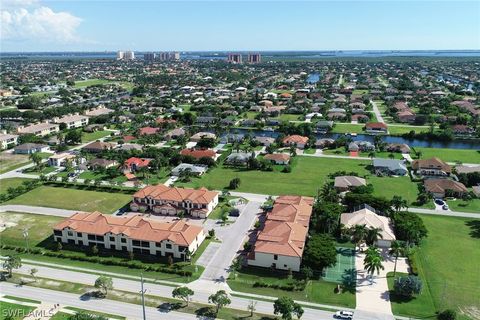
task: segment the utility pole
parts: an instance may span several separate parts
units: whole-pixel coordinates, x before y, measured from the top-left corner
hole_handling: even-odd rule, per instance
[[[144,290],[144,284],[143,275],[143,271],[141,274],[141,296],[142,306],[143,316],[143,320],[146,320],[145,302],[144,297],[144,292],[145,294],[146,290]]]

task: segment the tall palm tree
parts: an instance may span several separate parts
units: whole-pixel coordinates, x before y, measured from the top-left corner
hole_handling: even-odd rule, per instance
[[[376,243],[378,239],[383,239],[383,235],[381,233],[382,230],[379,228],[368,228],[366,232],[365,237],[366,242],[368,245],[372,245]]]
[[[389,252],[390,255],[394,256],[395,260],[394,267],[394,279],[396,275],[396,273],[397,261],[399,256],[404,254],[406,250],[404,243],[400,241],[396,240],[392,242],[391,245]]]
[[[367,232],[367,228],[365,224],[361,225],[356,225],[350,228],[350,234],[352,235],[352,239],[359,248],[360,243],[364,240]]]
[[[370,276],[370,280],[372,283],[373,275],[376,271],[377,275],[380,273],[380,270],[384,270],[384,267],[382,263],[383,259],[377,247],[369,247],[366,252],[366,255],[364,261],[364,268]]]
[[[370,151],[372,152],[369,152],[368,157],[372,159],[375,158],[376,154],[374,151]]]

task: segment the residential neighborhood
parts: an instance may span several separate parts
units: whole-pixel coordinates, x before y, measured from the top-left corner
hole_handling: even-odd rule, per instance
[[[0,259],[0,319],[56,320],[151,319],[298,319],[405,320],[409,319],[480,320],[480,68],[480,54],[474,50],[339,50],[356,44],[349,21],[338,19],[348,26],[349,44],[333,51],[275,50],[233,50],[245,46],[246,26],[223,25],[211,39],[227,41],[230,50],[171,50],[154,36],[149,44],[163,50],[141,50],[134,40],[112,47],[118,37],[94,50],[26,50],[0,51]],[[145,4],[127,2],[109,7],[112,15],[146,13]],[[291,12],[307,7],[335,6],[329,2],[271,3],[271,10],[279,15],[277,6],[292,5]],[[210,43],[202,24],[219,25],[216,17],[198,24],[198,42]],[[274,26],[276,18],[252,6],[249,14]],[[296,36],[282,38],[287,48],[310,31],[292,26]],[[183,35],[156,25],[155,31],[182,41]],[[68,35],[69,12],[62,12],[62,27]],[[205,7],[189,17],[209,15],[204,9],[213,5],[200,0]],[[364,10],[352,11],[348,0],[343,10],[356,15],[366,14]],[[21,38],[20,26],[4,31]],[[2,27],[12,22],[2,10]],[[54,20],[47,7],[34,7],[45,14]],[[153,0],[151,14],[163,12]],[[91,40],[73,37],[80,47]],[[235,4],[216,3],[216,11]],[[165,2],[165,12],[180,4]],[[384,33],[376,26],[373,39]],[[262,31],[265,46],[272,42]],[[96,2],[77,6],[104,6]],[[263,3],[243,3],[263,7]],[[138,29],[138,16],[132,28]]]

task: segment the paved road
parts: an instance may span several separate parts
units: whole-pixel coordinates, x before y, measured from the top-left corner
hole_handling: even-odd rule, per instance
[[[8,211],[15,212],[30,213],[42,215],[46,215],[64,217],[70,217],[79,210],[70,210],[53,208],[22,205],[4,205],[0,207],[0,212],[4,212]]]
[[[23,263],[23,267],[14,271],[17,273],[28,275],[30,274],[30,268],[35,267],[38,271],[36,276],[44,278],[52,278],[63,281],[73,281],[81,284],[92,285],[95,281],[98,275],[91,274],[36,265],[30,265],[27,263]],[[201,280],[200,286],[194,286],[193,283],[187,285],[193,288],[195,293],[191,301],[208,304],[208,298],[212,292],[218,289],[224,289],[220,283],[216,284],[208,280]],[[144,286],[147,295],[171,298],[171,293],[174,287],[150,283],[145,283]],[[140,281],[121,279],[113,277],[113,285],[115,289],[128,292],[138,293],[140,289]],[[321,310],[305,307],[305,313],[302,319],[308,320],[333,319],[333,313]],[[248,304],[256,298],[249,299],[231,296],[232,304],[228,307],[241,310],[247,310]],[[256,307],[256,311],[260,313],[269,314],[273,314],[273,302],[258,300]],[[63,304],[69,305],[91,310],[96,310],[91,307],[90,303],[95,306],[98,301],[94,300],[80,306],[71,303],[70,299],[62,300],[57,300],[53,299],[54,304],[59,301]],[[109,303],[99,311],[121,315],[113,308],[111,309]],[[33,297],[37,300],[44,300],[42,295],[37,293]],[[81,302],[78,296],[74,295],[72,302]],[[16,291],[8,294],[22,297]],[[6,294],[0,283],[1,293]],[[64,293],[59,293],[59,296],[68,295]],[[272,297],[261,297],[265,300]],[[173,317],[167,319],[178,319]],[[336,307],[329,306],[331,309]]]
[[[376,116],[378,122],[385,123],[385,122],[381,114],[381,113],[378,108],[377,104],[372,100],[370,100],[371,105],[372,103],[372,108]]]
[[[92,311],[107,313],[124,317],[128,319],[142,319],[142,307],[138,305],[122,302],[105,299],[98,299],[82,300],[78,295],[74,294],[50,290],[25,286],[19,286],[9,283],[2,282],[0,285],[0,291],[4,294],[10,295],[22,298],[39,300],[53,304],[60,303],[61,305],[85,309]],[[150,319],[164,319],[168,320],[172,319],[176,320],[191,319],[198,319],[195,315],[177,312],[164,313],[155,308],[150,307],[146,307],[146,316]]]
[[[435,210],[431,209],[415,208],[408,208],[408,211],[418,213],[431,215],[448,216],[455,217],[476,218],[480,219],[480,212],[477,213],[461,212],[446,210]]]

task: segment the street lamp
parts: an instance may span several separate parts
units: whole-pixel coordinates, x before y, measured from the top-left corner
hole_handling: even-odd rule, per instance
[[[143,275],[143,271],[141,274],[141,292],[140,290],[141,296],[142,306],[143,316],[143,320],[146,320],[145,301],[144,298],[144,292],[145,294],[146,290],[144,290],[144,284]]]
[[[29,237],[28,229],[24,228],[26,229],[23,229],[23,236],[25,240],[26,244],[27,252],[29,252],[29,248],[28,235]]]

